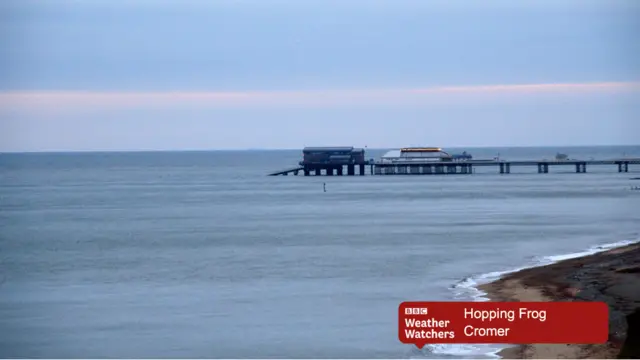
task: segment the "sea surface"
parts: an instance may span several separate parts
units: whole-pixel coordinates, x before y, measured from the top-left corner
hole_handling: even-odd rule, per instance
[[[599,246],[640,239],[640,192],[629,189],[640,172],[640,165],[631,165],[629,173],[618,173],[615,166],[589,167],[586,174],[576,174],[574,167],[551,168],[549,174],[538,174],[535,169],[512,168],[512,174],[500,175],[495,168],[478,170],[474,175],[315,177],[293,176],[267,177],[268,172],[291,167],[300,160],[301,151],[253,151],[0,154],[0,357],[93,358],[446,358],[452,356],[491,357],[497,346],[428,346],[421,350],[398,342],[397,306],[404,301],[435,300],[483,300],[474,286],[507,271],[597,250]],[[477,158],[530,159],[553,158],[557,152],[566,152],[571,158],[602,159],[640,155],[640,146],[629,147],[446,149],[455,152],[466,150]],[[383,150],[368,150],[367,157],[377,158]]]

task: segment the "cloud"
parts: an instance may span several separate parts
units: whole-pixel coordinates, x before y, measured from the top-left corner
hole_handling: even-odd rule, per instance
[[[640,89],[640,82],[601,82],[599,83],[561,83],[539,84],[501,85],[458,86],[444,87],[428,89],[422,89],[416,90],[422,92],[471,92],[475,93],[498,92],[516,92],[520,93],[551,92],[577,92],[609,90],[636,90]]]
[[[317,90],[313,91],[279,91],[199,92],[180,91],[172,92],[104,92],[82,91],[17,91],[0,93],[0,110],[32,109],[49,110],[82,110],[100,108],[155,107],[194,105],[209,107],[220,107],[305,106],[376,105],[440,103],[450,101],[508,97],[513,96],[524,97],[540,94],[564,94],[571,95],[589,93],[609,93],[632,92],[640,90],[640,82],[601,82],[597,83],[569,83],[449,86],[418,88],[380,89]]]

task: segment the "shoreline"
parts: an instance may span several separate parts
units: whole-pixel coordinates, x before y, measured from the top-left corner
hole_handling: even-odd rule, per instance
[[[499,279],[477,286],[477,290],[484,292],[489,301],[605,301],[610,307],[609,341],[605,344],[590,345],[540,344],[515,345],[504,349],[495,354],[505,359],[558,358],[595,358],[600,359],[617,358],[624,347],[626,358],[639,356],[634,352],[630,357],[630,348],[627,339],[627,316],[634,312],[640,314],[640,240],[633,243],[577,257],[565,259],[549,264],[524,269],[502,275]]]

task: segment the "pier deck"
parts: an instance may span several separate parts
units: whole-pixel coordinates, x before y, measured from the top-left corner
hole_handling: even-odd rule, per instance
[[[295,174],[293,175],[298,175],[298,172],[304,169],[305,168],[301,166],[297,166],[297,167],[287,169],[279,171],[274,172],[269,174],[269,176],[274,176],[283,175],[285,176],[291,173]]]
[[[373,174],[378,175],[397,175],[460,174],[472,174],[474,171],[474,167],[496,167],[501,174],[507,174],[511,173],[511,167],[537,167],[538,173],[549,173],[549,167],[571,166],[575,168],[575,173],[586,173],[588,166],[597,166],[612,165],[617,166],[618,172],[629,172],[629,164],[640,164],[640,158],[627,158],[623,159],[599,160],[518,160],[514,161],[504,160],[469,160],[457,162],[436,162],[424,163],[408,161],[388,162],[375,162],[373,165]]]
[[[376,161],[369,161],[364,163],[344,165],[338,164],[303,164],[297,167],[271,173],[270,176],[287,175],[291,173],[298,175],[301,171],[305,176],[312,175],[325,175],[329,176],[336,175],[355,175],[358,168],[358,175],[365,175],[365,167],[369,167],[369,174],[374,175],[434,175],[457,174],[473,174],[476,167],[495,167],[500,174],[511,174],[511,167],[537,167],[537,173],[549,173],[549,167],[573,167],[576,173],[586,173],[588,167],[597,166],[617,166],[617,172],[624,173],[629,173],[629,165],[640,165],[640,158],[624,158],[622,159],[598,160],[517,160],[513,161],[507,160],[470,160],[451,162],[433,162],[399,161],[392,162]],[[343,167],[347,167],[346,172]]]

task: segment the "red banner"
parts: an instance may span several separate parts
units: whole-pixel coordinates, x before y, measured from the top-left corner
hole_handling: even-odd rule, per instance
[[[403,302],[399,307],[399,338],[402,343],[414,344],[420,348],[427,344],[463,343],[470,344],[476,343],[521,344],[591,344],[604,343],[608,340],[609,316],[607,304],[602,302]]]

